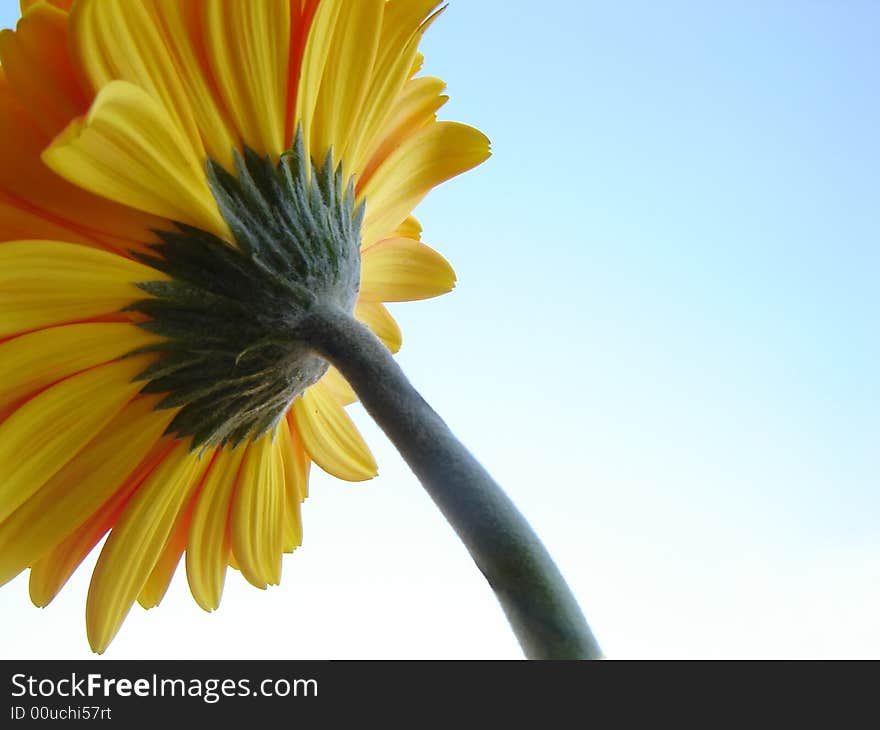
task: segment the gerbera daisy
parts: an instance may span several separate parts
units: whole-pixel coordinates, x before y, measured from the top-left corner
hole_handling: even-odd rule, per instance
[[[442,9],[436,0],[24,0],[17,29],[0,35],[0,584],[30,568],[30,594],[36,606],[48,605],[86,555],[108,534],[91,580],[86,613],[89,643],[103,653],[135,601],[148,608],[159,604],[183,555],[192,596],[206,611],[217,609],[229,564],[258,588],[280,582],[282,557],[301,543],[300,503],[305,499],[311,462],[345,481],[367,480],[376,474],[376,464],[344,409],[356,397],[344,378],[296,336],[314,324],[309,312],[328,305],[365,323],[392,352],[401,346],[401,333],[383,303],[428,298],[450,291],[456,279],[447,261],[422,242],[412,210],[434,186],[483,162],[490,150],[480,131],[435,117],[446,99],[442,80],[420,75],[419,41]]]

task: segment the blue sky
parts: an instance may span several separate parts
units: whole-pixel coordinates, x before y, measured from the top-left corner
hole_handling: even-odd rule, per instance
[[[480,169],[435,191],[419,210],[427,241],[448,256],[460,276],[457,291],[440,300],[394,307],[406,339],[400,362],[426,397],[502,483],[537,528],[569,579],[607,653],[613,657],[880,656],[880,505],[878,279],[880,272],[880,181],[879,8],[874,2],[564,2],[541,5],[523,0],[456,1],[428,34],[426,71],[446,78],[452,98],[443,116],[477,125],[493,139],[494,157]],[[261,594],[232,574],[220,612],[208,617],[190,599],[181,573],[159,610],[133,611],[107,658],[160,657],[516,657],[519,652],[487,587],[390,445],[362,412],[354,413],[380,462],[380,479],[353,487],[316,474],[305,514],[306,546],[285,561],[283,586]],[[83,570],[45,612],[30,607],[24,578],[0,590],[0,645],[5,656],[87,657],[83,616],[88,570]],[[0,26],[13,25],[17,3],[2,0]]]

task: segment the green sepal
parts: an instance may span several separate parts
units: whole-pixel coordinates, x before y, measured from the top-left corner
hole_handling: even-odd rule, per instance
[[[353,181],[344,185],[341,165],[334,168],[331,150],[319,169],[307,157],[299,131],[293,147],[276,162],[247,148],[235,155],[236,175],[211,160],[207,166],[208,179],[219,208],[232,233],[233,242],[181,223],[172,230],[155,230],[159,242],[134,256],[169,278],[137,284],[146,296],[126,308],[148,317],[140,326],[163,340],[138,349],[137,353],[156,352],[160,357],[139,375],[145,394],[165,394],[156,408],[179,408],[168,430],[178,436],[192,436],[194,449],[207,445],[235,444],[255,438],[276,425],[294,399],[323,375],[327,364],[297,340],[297,327],[316,303],[329,303],[350,311],[356,301],[360,275],[360,236],[365,204],[356,205]]]

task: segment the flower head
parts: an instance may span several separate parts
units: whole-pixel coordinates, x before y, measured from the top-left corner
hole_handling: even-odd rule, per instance
[[[383,303],[433,297],[451,290],[455,276],[445,259],[423,243],[412,210],[433,187],[487,159],[489,141],[472,127],[435,119],[446,98],[442,81],[420,75],[419,41],[441,10],[436,0],[24,0],[18,29],[0,35],[0,584],[29,568],[33,603],[48,605],[84,557],[109,533],[93,575],[87,603],[87,628],[92,649],[103,652],[136,600],[147,608],[159,604],[183,555],[193,598],[208,611],[218,607],[228,564],[259,588],[280,582],[282,556],[302,542],[300,511],[312,462],[343,480],[362,481],[376,475],[375,462],[344,409],[355,397],[338,372],[296,342],[297,318],[317,300],[354,312],[394,352],[402,336]]]

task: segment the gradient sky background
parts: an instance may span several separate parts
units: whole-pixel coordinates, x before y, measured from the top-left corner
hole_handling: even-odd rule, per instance
[[[523,0],[457,0],[428,34],[426,71],[447,79],[452,99],[442,116],[478,125],[493,139],[494,156],[484,167],[436,191],[420,209],[426,240],[447,255],[460,275],[458,290],[440,300],[394,307],[407,339],[400,360],[413,381],[500,481],[536,527],[568,578],[609,657],[880,657],[880,459],[878,295],[880,154],[880,5],[870,0],[762,2],[527,2]],[[354,413],[381,465],[378,481],[351,486],[315,473],[305,511],[305,546],[285,559],[283,586],[260,593],[231,572],[220,611],[209,616],[194,605],[180,569],[162,607],[146,613],[136,605],[106,658],[515,658],[520,652],[486,584],[394,450],[361,410]],[[0,657],[87,658],[83,605],[94,555],[46,611],[29,606],[26,575],[0,590]],[[0,26],[14,25],[18,2],[0,0]]]

